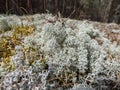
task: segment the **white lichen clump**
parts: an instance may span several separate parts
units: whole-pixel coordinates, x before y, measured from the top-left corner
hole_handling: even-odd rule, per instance
[[[21,44],[14,46],[14,48],[15,54],[10,57],[10,61],[8,65],[10,64],[12,66],[8,69],[14,68],[14,69],[7,71],[4,66],[0,66],[1,88],[1,89],[10,90],[20,89],[21,90],[32,90],[30,89],[37,90],[66,90],[70,89],[69,84],[73,86],[72,90],[79,90],[83,88],[86,90],[92,90],[92,86],[89,87],[87,84],[87,81],[91,81],[88,83],[94,84],[94,83],[98,79],[102,77],[116,80],[116,75],[118,79],[120,76],[120,46],[118,45],[114,45],[108,38],[104,37],[104,34],[94,27],[93,22],[89,23],[86,21],[80,21],[60,18],[52,17],[54,16],[48,14],[46,15],[42,14],[42,15],[37,14],[37,15],[30,16],[26,18],[25,16],[21,17],[14,16],[13,20],[13,16],[9,16],[5,17],[4,15],[4,20],[1,20],[0,26],[0,30],[6,30],[4,29],[9,29],[4,26],[10,27],[9,31],[13,32],[13,27],[16,26],[22,26],[22,24],[27,25],[34,25],[35,29],[35,31],[31,34],[27,36],[21,37]],[[7,31],[2,32],[0,31],[1,37],[0,35],[0,39]],[[102,43],[101,45],[97,39],[101,39]],[[0,57],[0,61],[2,62],[3,58],[4,57]],[[74,85],[77,83],[79,85]],[[86,77],[90,77],[91,78],[86,78]],[[66,85],[65,87],[63,86]]]

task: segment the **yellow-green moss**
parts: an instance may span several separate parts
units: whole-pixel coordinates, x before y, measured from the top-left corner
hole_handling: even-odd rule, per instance
[[[3,67],[4,66],[9,65],[5,68],[9,70],[12,69],[13,69],[13,63],[12,65],[10,64],[9,64],[11,56],[13,56],[15,54],[15,50],[14,49],[16,45],[18,45],[22,44],[21,40],[21,37],[22,37],[27,36],[31,34],[32,34],[35,29],[33,26],[14,26],[13,29],[14,31],[12,35],[7,37],[1,38],[0,39],[1,39],[0,44],[0,58],[2,58]],[[19,36],[20,36],[21,36],[20,38]]]

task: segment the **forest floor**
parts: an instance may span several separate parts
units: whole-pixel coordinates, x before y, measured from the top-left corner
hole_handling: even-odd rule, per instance
[[[96,22],[85,20],[75,20],[67,18],[63,18],[50,15],[52,14],[34,14],[36,15],[20,16],[12,15],[8,16],[4,15],[0,15],[0,89],[3,90],[61,90],[120,90],[120,83],[119,85],[120,79],[120,25],[113,23],[104,23]]]

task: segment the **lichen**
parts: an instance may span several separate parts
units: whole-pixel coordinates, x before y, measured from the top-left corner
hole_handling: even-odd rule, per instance
[[[3,90],[14,90],[18,89],[31,90],[29,89],[38,90],[67,90],[72,89],[70,90],[89,89],[96,89],[101,85],[104,87],[108,85],[107,90],[111,89],[106,81],[110,81],[116,83],[115,80],[120,77],[120,46],[112,43],[106,36],[105,38],[105,32],[102,32],[98,29],[94,28],[93,22],[72,20],[70,19],[57,18],[54,16],[47,14],[41,14],[43,15],[36,14],[38,15],[23,16],[19,17],[15,15],[13,21],[12,20],[13,16],[8,16],[4,17],[7,23],[11,30],[2,30],[5,32],[0,33],[0,79],[1,77],[0,84],[0,88]]]

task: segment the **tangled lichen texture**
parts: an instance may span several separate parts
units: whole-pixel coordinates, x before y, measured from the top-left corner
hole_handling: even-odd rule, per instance
[[[52,14],[35,14],[37,15],[25,16],[1,16],[0,21],[0,45],[1,43],[0,50],[0,86],[1,90],[105,90],[120,90],[120,85],[117,83],[120,79],[120,43],[119,45],[120,39],[120,26],[115,24],[104,24],[104,28],[102,23],[93,22],[89,21],[81,21],[73,20],[66,18],[62,18],[55,16],[50,15]],[[108,34],[108,30],[105,31],[105,28],[109,29],[109,36]],[[111,36],[112,33],[118,36]],[[115,27],[111,28],[112,25]]]

